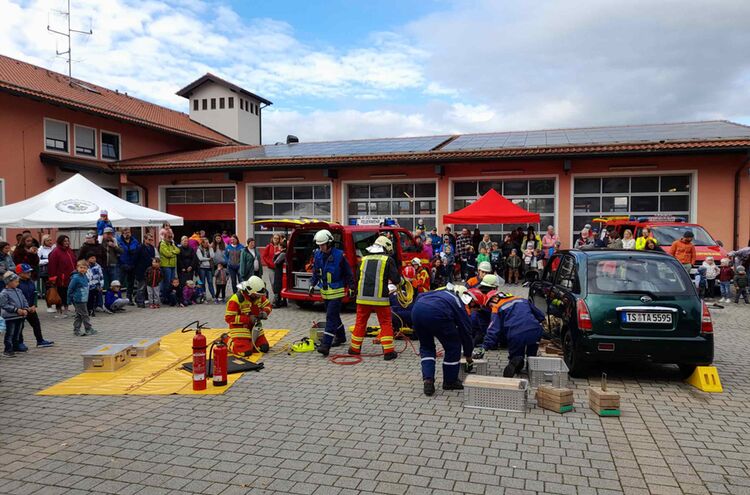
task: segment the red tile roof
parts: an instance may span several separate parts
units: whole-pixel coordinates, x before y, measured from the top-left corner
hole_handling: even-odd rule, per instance
[[[262,168],[343,166],[361,164],[397,164],[462,161],[553,156],[612,154],[657,153],[688,151],[746,149],[750,148],[750,138],[737,140],[641,143],[608,145],[563,146],[526,148],[528,147],[475,150],[451,151],[436,150],[427,152],[331,156],[298,156],[282,158],[265,158],[222,160],[221,156],[252,148],[254,146],[226,146],[186,152],[169,153],[119,162],[113,168],[120,172],[216,169],[243,169]]]
[[[213,145],[233,143],[232,139],[191,120],[188,115],[112,90],[74,78],[72,84],[65,75],[5,56],[0,55],[0,90],[59,104],[72,108],[185,137]]]

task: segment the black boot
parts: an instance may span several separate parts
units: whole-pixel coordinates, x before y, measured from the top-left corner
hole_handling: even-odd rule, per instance
[[[391,352],[385,353],[383,358],[384,358],[385,361],[388,361],[396,359],[398,356],[397,352],[393,351]]]
[[[435,390],[434,379],[425,379],[423,385],[423,390],[425,395],[427,396],[431,396],[434,394]]]
[[[330,347],[338,347],[342,345],[346,344],[346,338],[340,339],[337,337],[335,338],[334,338],[332,343]]]
[[[452,381],[448,382],[444,381],[442,386],[443,390],[463,390],[464,388],[463,384],[461,381],[457,380],[456,381]]]
[[[322,345],[317,346],[316,351],[323,355],[325,357],[329,356],[330,348],[331,347],[320,344]]]
[[[505,368],[503,372],[503,376],[507,378],[512,378],[523,368],[524,362],[524,357],[514,357]]]

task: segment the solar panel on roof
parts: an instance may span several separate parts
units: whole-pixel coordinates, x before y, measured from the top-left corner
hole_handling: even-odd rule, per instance
[[[582,129],[561,129],[524,132],[476,134],[462,135],[441,148],[441,151],[458,151],[462,150],[514,148],[571,145],[597,145],[621,143],[672,141],[684,141],[714,139],[750,138],[750,128],[729,122],[721,121],[706,122],[628,126],[618,126]]]
[[[207,161],[246,160],[270,158],[321,157],[399,153],[427,152],[452,137],[447,135],[420,137],[342,141],[302,143],[269,145],[219,156],[210,159]]]

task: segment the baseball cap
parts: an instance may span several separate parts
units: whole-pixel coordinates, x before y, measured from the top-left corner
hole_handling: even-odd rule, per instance
[[[29,273],[33,271],[33,269],[29,264],[23,263],[22,264],[18,264],[15,269],[16,274],[27,273]]]
[[[105,233],[114,233],[114,229],[111,227],[105,227],[103,231]]]

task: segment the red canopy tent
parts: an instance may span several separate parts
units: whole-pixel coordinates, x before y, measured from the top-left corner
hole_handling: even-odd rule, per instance
[[[504,197],[493,189],[491,189],[472,204],[456,212],[444,215],[443,220],[443,224],[492,224],[515,223],[540,223],[540,214],[530,212],[512,202]]]

